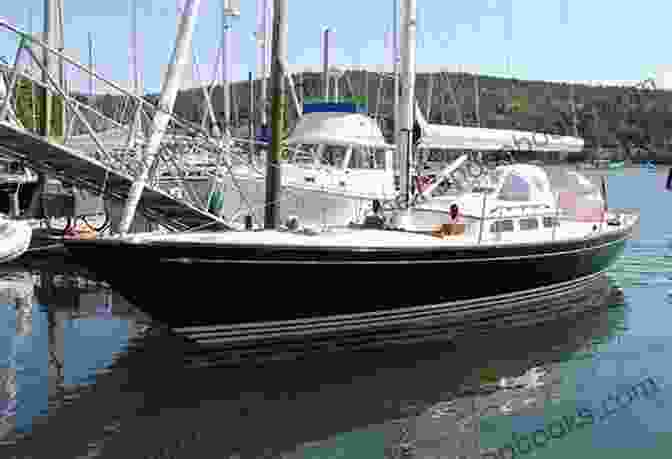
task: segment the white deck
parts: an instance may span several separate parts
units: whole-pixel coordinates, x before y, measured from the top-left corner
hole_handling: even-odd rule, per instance
[[[623,226],[609,226],[605,223],[598,226],[597,231],[593,230],[593,223],[575,222],[563,222],[556,229],[554,236],[552,227],[537,230],[502,233],[500,238],[493,237],[492,233],[486,233],[484,228],[484,239],[479,245],[477,236],[451,236],[443,239],[424,234],[370,229],[334,229],[314,235],[273,230],[259,231],[185,233],[177,234],[158,235],[149,233],[135,234],[125,238],[131,242],[139,243],[148,242],[199,243],[206,244],[236,244],[327,247],[388,248],[461,246],[485,245],[489,246],[540,243],[553,240],[565,240],[582,239],[596,232],[617,232]]]

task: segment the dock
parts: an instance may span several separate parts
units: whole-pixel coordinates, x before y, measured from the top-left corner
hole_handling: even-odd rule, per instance
[[[0,153],[21,161],[31,168],[67,183],[113,200],[124,202],[127,198],[134,179],[128,175],[115,170],[111,167],[83,153],[44,138],[4,121],[0,121]],[[230,229],[224,220],[185,201],[174,197],[163,190],[146,185],[138,209],[149,221],[157,223],[171,230],[180,231],[202,229],[217,230]]]

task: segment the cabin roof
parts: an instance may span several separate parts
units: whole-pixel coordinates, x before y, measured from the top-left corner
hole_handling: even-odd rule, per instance
[[[303,115],[288,138],[287,143],[292,145],[303,144],[325,144],[346,146],[350,145],[371,146],[381,148],[394,148],[394,146],[387,144],[381,130],[374,120],[362,114],[330,112],[317,112]]]

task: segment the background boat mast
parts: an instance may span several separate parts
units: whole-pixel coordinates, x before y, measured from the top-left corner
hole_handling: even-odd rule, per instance
[[[401,17],[401,94],[397,134],[397,150],[400,154],[399,161],[399,183],[403,207],[408,206],[410,195],[410,167],[412,151],[412,131],[415,107],[415,64],[416,42],[416,0],[402,0]]]
[[[223,23],[222,38],[222,78],[223,100],[224,110],[222,135],[227,136],[231,134],[230,126],[231,122],[231,87],[230,83],[231,77],[231,57],[231,37],[232,19],[240,16],[240,9],[237,0],[223,0],[222,7],[222,19]]]
[[[284,110],[284,102],[286,98],[284,80],[283,62],[287,62],[287,37],[288,33],[287,8],[287,0],[274,0],[273,44],[271,66],[272,73],[271,77],[273,95],[272,104],[272,141],[267,160],[266,204],[265,217],[265,229],[276,229],[279,225],[279,204],[281,185],[281,173],[280,164],[285,111]]]

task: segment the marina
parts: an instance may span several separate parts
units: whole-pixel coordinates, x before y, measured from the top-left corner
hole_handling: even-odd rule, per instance
[[[0,34],[15,55],[0,66],[0,457],[17,458],[303,458],[513,458],[531,451],[545,457],[628,457],[646,449],[646,457],[667,457],[665,407],[669,397],[667,353],[671,239],[666,215],[672,172],[648,160],[663,140],[641,129],[635,106],[653,112],[666,99],[651,79],[635,85],[619,101],[629,106],[617,125],[599,118],[612,106],[587,101],[585,87],[570,83],[558,97],[543,98],[539,109],[512,82],[505,104],[478,74],[467,81],[473,104],[464,97],[464,76],[420,74],[418,60],[433,48],[423,38],[426,12],[442,11],[428,0],[394,0],[389,69],[351,71],[334,56],[334,28],[322,28],[317,78],[298,71],[288,0],[257,0],[254,45],[257,67],[243,87],[233,71],[241,13],[249,7],[235,0],[219,1],[217,38],[208,44],[216,53],[211,84],[203,74],[196,47],[213,16],[202,0],[179,1],[159,93],[151,93],[142,77],[148,66],[141,57],[142,7],[134,0],[128,4],[129,82],[94,58],[93,35],[88,33],[88,65],[64,41],[71,7],[65,0],[43,0],[43,32],[33,33],[32,23],[0,18]],[[609,399],[619,403],[616,411],[605,408]],[[72,87],[79,77],[89,90]]]

